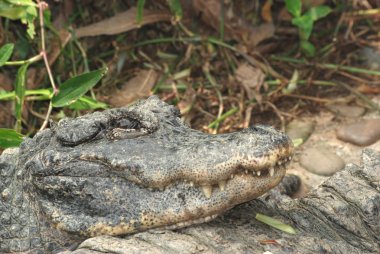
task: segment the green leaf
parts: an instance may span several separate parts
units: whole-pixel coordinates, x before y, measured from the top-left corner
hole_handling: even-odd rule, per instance
[[[169,0],[168,3],[171,11],[174,15],[175,16],[175,20],[177,21],[181,19],[183,15],[183,11],[181,5],[180,0]]]
[[[16,77],[15,86],[15,103],[16,101],[15,107],[16,125],[15,129],[19,132],[21,132],[22,113],[24,102],[25,88],[26,76],[26,72],[29,65],[30,64],[23,64],[19,69]]]
[[[10,129],[0,128],[0,147],[4,148],[15,147],[19,146],[23,140],[23,135],[19,133],[12,129]]]
[[[0,48],[0,66],[3,66],[10,58],[13,52],[14,46],[13,42],[8,44],[6,44]]]
[[[308,17],[312,20],[315,21],[322,18],[326,16],[330,13],[331,13],[332,9],[328,6],[322,5],[323,6],[318,6],[310,8],[310,9],[303,15]]]
[[[145,2],[145,0],[138,0],[137,5],[137,11],[136,20],[137,24],[141,24],[141,23],[143,19],[143,13]]]
[[[31,0],[4,0],[7,2],[14,5],[21,6],[30,6],[37,7],[38,5]]]
[[[89,110],[100,109],[104,109],[108,108],[108,105],[106,103],[100,102],[91,98],[92,97],[85,96],[83,96],[73,103],[69,105],[69,108],[75,110]]]
[[[27,24],[27,32],[31,39],[35,36],[34,26],[34,21],[37,16],[37,11],[36,4],[31,0],[0,0],[0,16],[2,16],[14,20],[20,19],[23,24]]]
[[[310,57],[316,56],[315,55],[316,50],[313,44],[308,41],[301,41],[301,45],[300,43],[301,48],[306,55]]]
[[[0,1],[0,16],[2,16],[6,18],[14,20],[19,19],[23,16],[25,15],[25,11],[26,11],[25,7],[20,6],[16,6],[8,3],[4,1]]]
[[[280,230],[286,233],[292,234],[296,234],[296,232],[294,228],[289,225],[285,224],[282,222],[278,220],[268,216],[258,213],[257,213],[255,218],[259,221],[260,221],[270,226]]]
[[[291,23],[299,28],[299,33],[301,40],[305,40],[307,41],[310,37],[313,27],[314,22],[313,21],[310,17],[303,15],[304,16],[293,18]]]
[[[98,70],[83,74],[72,78],[66,81],[60,86],[60,90],[58,94],[52,98],[52,103],[53,107],[61,107],[66,106],[74,102],[82,96],[93,87],[94,87],[101,78],[105,75],[108,70],[107,68],[103,68]]]
[[[302,3],[301,0],[285,0],[285,4],[288,11],[295,17],[299,17],[301,14],[302,7]]]

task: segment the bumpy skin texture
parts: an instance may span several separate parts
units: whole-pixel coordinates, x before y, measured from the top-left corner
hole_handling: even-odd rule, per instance
[[[27,251],[34,253],[46,253],[66,249],[79,240],[98,235],[122,235],[162,227],[177,228],[208,221],[236,205],[258,197],[279,183],[285,173],[285,164],[289,162],[293,147],[288,137],[270,127],[258,126],[230,134],[212,135],[190,129],[181,122],[178,110],[153,96],[128,108],[113,109],[88,115],[74,119],[64,119],[51,128],[39,133],[32,139],[26,139],[18,150],[9,151],[0,157],[0,253]]]
[[[116,253],[120,254],[143,253],[166,253],[248,253],[261,254],[267,251],[278,254],[311,254],[317,253],[356,254],[379,253],[380,249],[380,154],[372,150],[364,150],[362,157],[362,166],[350,164],[342,171],[337,173],[311,192],[307,197],[295,201],[284,195],[281,201],[277,192],[288,189],[283,186],[287,182],[294,185],[294,181],[284,181],[278,186],[262,197],[238,206],[212,222],[175,231],[139,233],[122,239],[102,236],[91,238],[82,243],[76,251],[66,253],[77,254],[87,254]],[[297,235],[290,235],[266,226],[254,219],[256,212],[263,213],[277,218],[291,225],[297,229]]]

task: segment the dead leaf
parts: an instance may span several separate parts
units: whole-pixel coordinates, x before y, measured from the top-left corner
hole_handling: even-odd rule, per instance
[[[265,39],[272,37],[275,29],[273,23],[269,22],[258,26],[253,26],[239,14],[235,13],[232,8],[232,5],[226,6],[225,17],[224,16],[225,21],[224,25],[225,35],[228,38],[232,38],[246,45],[250,50],[254,47],[259,43]],[[193,7],[196,12],[202,13],[201,17],[204,22],[212,27],[219,32],[220,25],[221,11],[221,1],[217,0],[193,0]]]
[[[118,107],[125,106],[138,99],[149,96],[151,90],[157,81],[158,75],[154,70],[150,69],[151,70],[140,70],[136,75],[136,76],[131,79],[125,84],[122,86],[121,90],[115,91],[115,92],[108,101],[112,106]]]
[[[262,17],[264,21],[268,22],[272,22],[273,19],[272,18],[271,12],[272,2],[271,0],[267,0],[264,4],[261,10],[261,17]]]
[[[13,90],[13,86],[12,82],[13,82],[11,78],[6,74],[5,70],[4,73],[0,73],[0,90],[10,91]]]
[[[251,65],[245,64],[241,64],[237,69],[235,74],[236,76],[237,81],[242,85],[247,94],[247,96],[250,100],[255,99],[260,103],[261,103],[262,99],[262,97],[259,91],[263,84],[264,84],[265,74],[258,68],[256,68]]]
[[[361,93],[368,94],[380,94],[380,87],[378,85],[372,86],[371,86],[367,84],[362,84],[358,86],[356,90]]]
[[[68,30],[64,29],[61,29],[59,32],[59,37],[55,37],[50,43],[51,47],[51,50],[49,54],[48,55],[48,59],[49,65],[53,65],[53,64],[56,60],[60,54],[62,50],[67,44],[70,40],[71,38],[71,34]]]
[[[124,12],[119,13],[112,17],[90,25],[76,29],[75,33],[77,38],[89,36],[107,35],[111,35],[118,34],[138,28],[144,25],[161,21],[171,21],[171,14],[163,10],[144,10],[143,15],[143,19],[140,25],[136,21],[137,8],[133,7],[128,10]]]

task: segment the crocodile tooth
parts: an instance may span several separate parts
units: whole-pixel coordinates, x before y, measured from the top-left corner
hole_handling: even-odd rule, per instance
[[[234,175],[232,173],[230,177],[232,180],[234,177]]]
[[[283,164],[281,163],[283,162],[279,161],[276,163],[280,166]]]
[[[226,186],[226,181],[222,181],[218,182],[218,183],[220,191],[224,191]]]
[[[257,175],[260,176],[261,175],[261,171],[257,171]]]
[[[248,174],[248,170],[246,168],[245,170],[245,174]]]
[[[288,160],[291,161],[292,157],[290,156],[289,155]]]
[[[254,171],[252,171],[253,176],[256,176],[256,172]]]
[[[202,190],[204,194],[207,198],[210,198],[212,194],[212,186],[210,185],[204,185],[203,187],[202,185]]]
[[[270,168],[269,169],[269,173],[271,177],[274,175],[274,168],[272,167]]]
[[[194,182],[192,181],[190,181],[190,186],[193,187],[194,186]]]

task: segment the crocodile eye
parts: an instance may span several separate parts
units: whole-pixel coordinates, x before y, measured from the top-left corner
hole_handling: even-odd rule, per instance
[[[117,120],[112,123],[111,122],[111,126],[115,128],[128,129],[141,129],[142,126],[141,125],[139,121],[132,119],[125,118]]]
[[[110,128],[107,134],[108,139],[113,140],[118,140],[123,139],[134,138],[147,134],[147,131],[142,124],[138,121],[134,119],[128,118],[122,118],[120,119],[116,119],[110,122]]]

